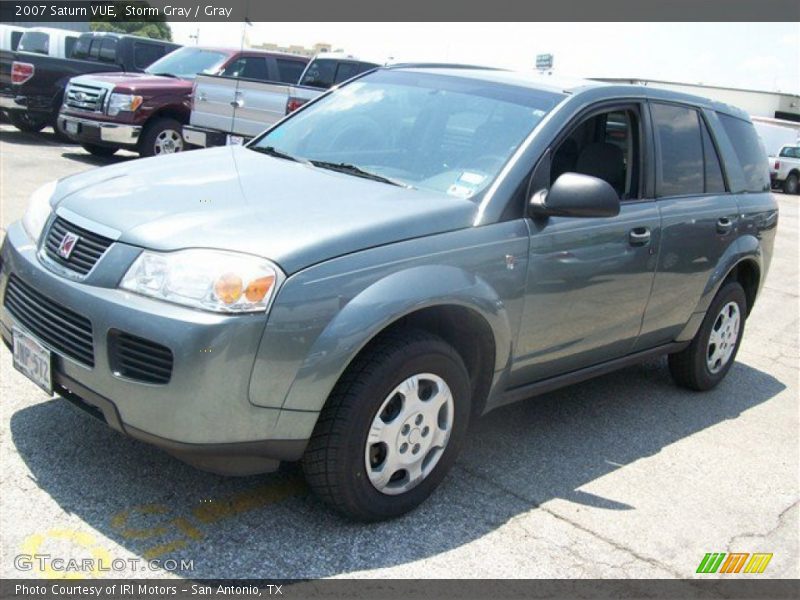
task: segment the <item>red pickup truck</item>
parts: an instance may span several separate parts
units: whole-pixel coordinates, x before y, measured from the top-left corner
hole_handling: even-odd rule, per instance
[[[294,83],[308,61],[306,57],[247,49],[219,49],[193,46],[181,48],[156,61],[142,73],[110,73],[86,75],[73,78],[68,83],[59,117],[59,128],[94,156],[110,156],[121,148],[137,151],[142,157],[179,152],[185,149],[182,133],[183,126],[189,122],[193,81],[197,74],[215,74],[248,79]]]

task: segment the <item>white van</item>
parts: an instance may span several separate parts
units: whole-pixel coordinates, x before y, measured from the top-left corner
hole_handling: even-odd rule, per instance
[[[54,28],[42,27],[34,27],[25,30],[20,40],[16,50],[22,52],[27,52],[45,55],[58,58],[65,58],[70,56],[73,48],[81,32]]]
[[[11,24],[0,24],[0,50],[7,50],[12,51],[16,50],[21,38],[28,28],[23,27]]]

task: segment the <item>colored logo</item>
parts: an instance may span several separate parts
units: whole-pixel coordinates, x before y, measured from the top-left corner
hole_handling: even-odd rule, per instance
[[[80,238],[79,236],[70,232],[66,232],[58,247],[58,254],[64,259],[68,260]]]
[[[697,573],[710,574],[716,573],[727,574],[745,573],[756,574],[763,573],[774,555],[771,553],[706,553],[696,570]]]

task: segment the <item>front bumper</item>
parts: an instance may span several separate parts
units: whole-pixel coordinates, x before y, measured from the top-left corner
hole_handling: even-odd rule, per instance
[[[71,138],[80,142],[104,145],[131,147],[137,146],[143,127],[134,125],[113,123],[74,116],[62,113],[58,119],[59,128]]]
[[[265,325],[264,315],[221,315],[189,309],[132,294],[107,285],[120,279],[110,274],[124,272],[138,253],[138,249],[116,241],[83,282],[71,281],[48,269],[37,256],[37,248],[18,222],[9,226],[0,254],[0,331],[8,344],[13,326],[27,329],[6,307],[5,291],[12,274],[50,300],[91,320],[94,366],[87,366],[49,347],[54,356],[53,373],[57,392],[69,399],[92,406],[110,426],[130,436],[158,446],[188,462],[211,471],[235,474],[270,471],[282,460],[299,460],[318,416],[314,413],[257,407],[249,401],[249,384],[256,354]],[[171,348],[174,357],[172,376],[166,385],[149,384],[128,379],[111,370],[109,331],[120,330]]]

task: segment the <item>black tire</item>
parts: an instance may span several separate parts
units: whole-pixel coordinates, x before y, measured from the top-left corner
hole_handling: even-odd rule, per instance
[[[86,143],[81,143],[81,147],[88,152],[93,155],[99,157],[111,157],[117,152],[117,148],[98,145],[94,144]]]
[[[182,130],[183,124],[179,121],[175,119],[164,117],[155,119],[146,125],[138,144],[137,150],[141,157],[149,157],[158,155],[171,153],[159,149],[159,140],[162,135],[169,131],[176,132],[179,139],[179,146],[174,152],[180,152],[184,150],[186,146],[182,136]]]
[[[787,194],[798,194],[798,175],[794,173],[790,173],[787,177],[783,183],[783,192]]]
[[[419,506],[441,482],[457,457],[468,427],[471,397],[468,373],[459,354],[441,338],[424,331],[412,330],[387,334],[369,346],[346,371],[331,394],[320,416],[303,459],[303,469],[308,483],[319,497],[350,518],[368,522],[397,517]],[[396,386],[410,377],[421,373],[430,373],[441,377],[450,389],[453,399],[453,422],[450,436],[438,461],[426,477],[415,487],[396,495],[388,495],[381,492],[370,482],[365,463],[365,450],[371,425],[384,401]]]
[[[14,127],[21,131],[31,133],[36,133],[42,130],[48,123],[47,117],[39,116],[26,111],[8,111],[8,118]]]
[[[709,307],[702,325],[689,346],[681,352],[669,355],[669,369],[674,380],[680,386],[699,391],[705,391],[714,388],[726,375],[734,363],[742,340],[747,312],[747,302],[744,290],[738,282],[733,281],[726,284],[720,289]],[[721,312],[732,301],[738,306],[739,316],[737,336],[732,353],[725,364],[716,372],[712,372],[707,363],[710,336],[717,323]]]

